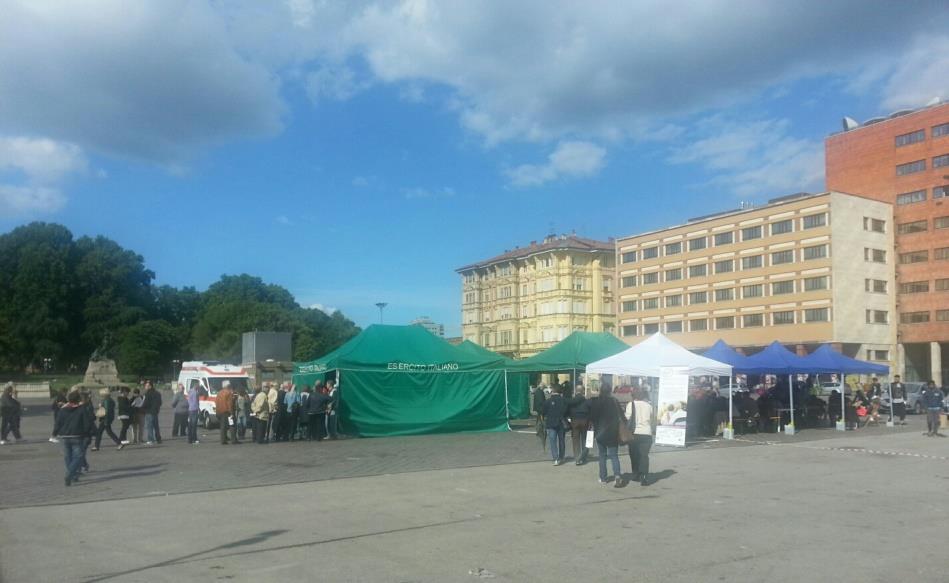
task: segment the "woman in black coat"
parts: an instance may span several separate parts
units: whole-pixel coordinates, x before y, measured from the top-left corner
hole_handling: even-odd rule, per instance
[[[618,455],[619,439],[619,425],[625,422],[619,403],[612,395],[612,389],[607,384],[601,387],[599,396],[591,400],[590,418],[594,426],[595,436],[598,452],[599,474],[599,483],[604,484],[608,482],[607,477],[606,458],[610,459],[615,480],[614,487],[621,487],[625,485],[621,472],[621,468]]]

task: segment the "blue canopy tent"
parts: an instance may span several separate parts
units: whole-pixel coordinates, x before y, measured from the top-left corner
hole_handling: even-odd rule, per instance
[[[738,353],[723,340],[719,339],[712,347],[702,353],[702,356],[733,366],[733,374],[736,372],[742,372],[742,369],[747,366],[748,357]],[[729,377],[728,411],[729,419],[727,431],[723,433],[724,439],[733,439],[734,435],[733,430],[733,396],[732,377]]]
[[[823,344],[805,359],[822,368],[834,368],[836,373],[840,375],[841,385],[843,385],[845,374],[870,374],[889,375],[889,366],[862,361],[848,357],[836,351],[829,344]],[[845,392],[844,388],[840,391],[841,411],[845,411]],[[838,423],[838,430],[846,430],[846,424],[842,421]],[[892,422],[892,403],[890,407],[890,423]]]

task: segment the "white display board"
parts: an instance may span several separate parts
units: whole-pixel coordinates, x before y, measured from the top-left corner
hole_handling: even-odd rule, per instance
[[[657,415],[656,444],[661,445],[685,446],[687,415],[686,407],[688,398],[689,377],[687,367],[661,367],[660,371]]]

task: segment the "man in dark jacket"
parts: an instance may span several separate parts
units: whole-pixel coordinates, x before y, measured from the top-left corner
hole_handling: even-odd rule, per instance
[[[317,381],[310,396],[303,406],[306,408],[302,411],[308,420],[308,427],[309,431],[307,437],[309,441],[315,440],[320,441],[326,436],[326,409],[329,403],[329,398],[322,393],[322,383]]]
[[[575,460],[575,465],[581,465],[586,462],[588,451],[585,444],[587,431],[589,426],[590,408],[590,401],[586,399],[583,395],[577,395],[568,401],[568,407],[567,416],[570,423],[573,455]]]
[[[79,472],[84,456],[84,441],[92,430],[92,426],[86,407],[80,404],[80,395],[76,390],[67,395],[67,403],[59,411],[54,429],[54,436],[58,437],[63,445],[66,474],[65,475],[65,485],[69,486],[79,478]]]
[[[22,409],[21,405],[14,395],[14,386],[11,382],[4,387],[0,401],[0,445],[5,444],[9,434],[12,433],[15,440],[23,440],[20,431],[20,420]]]
[[[622,477],[620,464],[618,456],[618,448],[620,444],[619,427],[621,423],[625,423],[621,409],[617,401],[612,395],[612,391],[609,385],[604,384],[601,388],[599,396],[593,399],[590,408],[590,419],[594,426],[598,451],[599,471],[599,480],[601,484],[607,483],[607,459],[611,461],[614,478],[614,487],[622,487],[626,484]]]
[[[900,425],[905,425],[907,392],[905,386],[901,381],[901,375],[894,375],[894,381],[890,384],[891,418],[898,417]]]
[[[943,436],[939,432],[941,421],[941,417],[943,406],[944,395],[941,389],[936,386],[934,380],[929,380],[921,396],[922,401],[927,413],[927,432],[923,435],[932,436]]]
[[[116,413],[116,405],[114,400],[112,399],[110,390],[106,388],[100,391],[100,406],[106,415],[98,417],[98,423],[95,434],[95,442],[92,451],[99,451],[103,433],[107,433],[116,446],[120,446],[121,442],[119,438],[113,431],[112,426]]]
[[[153,445],[160,440],[157,426],[157,417],[159,409],[161,405],[161,396],[150,382],[146,382],[142,408],[145,416],[146,445]]]
[[[567,403],[560,393],[560,388],[555,385],[552,389],[551,395],[544,403],[542,410],[551,455],[555,466],[560,466],[564,462],[565,448],[565,430],[564,423],[567,411]]]

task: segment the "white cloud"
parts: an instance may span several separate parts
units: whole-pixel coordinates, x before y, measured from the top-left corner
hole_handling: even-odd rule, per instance
[[[370,178],[363,176],[357,176],[352,179],[352,185],[359,188],[363,188],[369,186],[370,182]]]
[[[57,211],[65,205],[66,199],[59,187],[69,175],[86,171],[87,161],[80,148],[76,145],[43,138],[16,137],[0,137],[0,191],[0,216],[13,216],[45,214]]]
[[[370,84],[364,80],[359,80],[355,71],[350,67],[342,65],[331,66],[327,65],[318,68],[307,74],[305,83],[307,96],[315,103],[323,99],[342,101],[349,99],[358,93],[368,88]]]
[[[437,189],[432,189],[416,187],[404,188],[400,190],[405,198],[410,200],[425,199],[441,199],[454,197],[456,193],[453,187],[444,187]]]
[[[578,141],[567,141],[559,143],[555,151],[550,154],[546,163],[541,165],[524,164],[506,172],[513,186],[524,187],[538,186],[557,179],[585,177],[591,176],[599,172],[605,164],[606,150],[590,142]]]
[[[822,190],[824,173],[823,146],[821,142],[801,139],[789,135],[790,123],[782,118],[739,122],[714,116],[694,124],[691,143],[681,147],[673,147],[668,161],[675,164],[698,164],[713,174],[712,183],[723,187],[737,195],[753,197],[771,196],[803,191]]]
[[[309,305],[309,309],[314,309],[319,310],[323,312],[328,315],[331,315],[337,311],[338,311],[338,308],[330,306],[325,305],[320,303],[314,303]]]
[[[285,215],[278,215],[274,220],[277,224],[288,226],[293,224],[290,218]]]
[[[887,81],[884,90],[883,105],[889,109],[914,108],[929,102],[933,97],[940,97],[944,101],[949,101],[949,36],[924,35],[916,40],[910,50],[899,59],[894,71]]]

